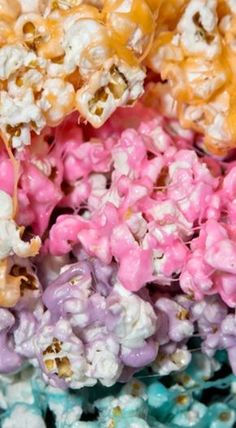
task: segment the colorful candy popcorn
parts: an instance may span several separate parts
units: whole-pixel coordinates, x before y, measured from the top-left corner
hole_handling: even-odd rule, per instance
[[[115,284],[113,289],[107,291],[102,283],[94,282],[92,275],[93,267],[89,263],[83,262],[65,267],[58,279],[48,286],[43,295],[43,300],[48,310],[44,315],[39,327],[37,336],[35,340],[36,355],[47,378],[53,386],[78,388],[93,385],[99,380],[106,386],[112,385],[120,376],[125,365],[135,368],[143,367],[155,358],[157,351],[157,346],[152,339],[155,329],[156,316],[150,304],[127,291],[119,283]]]
[[[38,427],[54,426],[58,428],[105,427],[124,427],[126,423],[131,427],[143,428],[164,427],[175,428],[180,425],[184,426],[220,428],[224,426],[233,427],[235,420],[235,393],[234,389],[235,377],[231,376],[220,378],[214,377],[215,372],[227,367],[227,362],[218,362],[197,352],[195,361],[201,365],[193,364],[180,376],[178,382],[187,378],[197,381],[193,389],[191,383],[185,384],[176,383],[176,376],[169,377],[169,386],[165,386],[161,379],[156,380],[155,376],[146,374],[139,374],[123,386],[117,385],[111,389],[106,389],[98,386],[73,393],[45,385],[40,378],[38,370],[29,366],[17,374],[9,376],[1,376],[0,380],[1,386],[1,422],[4,427],[17,427],[17,418],[22,417],[25,428],[33,423]],[[207,381],[202,378],[202,368],[211,365],[212,369],[208,371],[209,377]],[[214,387],[214,397],[209,394]],[[224,394],[229,387],[229,396]]]
[[[89,126],[78,126],[76,113],[69,117],[55,129],[47,127],[40,136],[34,135],[31,145],[15,155],[18,163],[16,221],[25,228],[26,241],[21,244],[28,247],[32,232],[40,236],[42,243],[41,255],[29,260],[22,259],[24,254],[10,248],[4,253],[3,266],[4,270],[2,306],[12,309],[5,312],[9,320],[2,332],[3,342],[19,368],[27,358],[40,365],[46,381],[57,387],[81,388],[85,385],[93,385],[98,381],[105,385],[112,385],[118,380],[125,381],[139,369],[149,364],[156,373],[163,375],[184,370],[192,358],[187,344],[195,332],[202,336],[202,350],[211,356],[219,349],[226,348],[231,362],[234,348],[234,339],[227,346],[222,343],[221,332],[223,318],[231,319],[231,308],[235,307],[234,276],[234,183],[235,167],[233,162],[214,159],[193,150],[194,133],[183,130],[175,119],[165,119],[152,110],[139,104],[130,110],[131,116],[120,122],[115,119],[124,113],[118,111],[105,126],[96,131]],[[3,170],[7,170],[10,178],[0,183],[1,193],[9,205],[10,219],[13,215],[12,201],[15,197],[14,170],[8,158],[6,148],[2,144],[0,160]],[[135,117],[139,113],[146,120],[140,124]],[[10,298],[6,292],[6,276],[11,283],[7,287]],[[31,242],[39,242],[39,238],[33,238]],[[216,339],[212,339],[217,325]],[[3,371],[12,372],[7,366]]]
[[[143,93],[143,84],[146,73],[141,61],[147,55],[155,30],[155,6],[146,0],[114,1],[57,1],[31,2],[14,0],[14,4],[8,5],[6,1],[1,1],[0,79],[0,102],[1,110],[0,127],[6,141],[14,148],[21,149],[31,141],[30,131],[40,133],[46,125],[55,126],[59,123],[70,113],[77,110],[81,116],[95,127],[100,127],[119,106],[132,105]]]
[[[234,287],[235,265],[234,188],[235,164],[233,159],[213,159],[194,146],[199,141],[192,131],[185,131],[175,119],[166,119],[140,103],[131,109],[128,118],[119,109],[110,120],[97,131],[89,125],[78,125],[78,116],[75,112],[56,128],[46,127],[40,136],[34,135],[30,144],[14,155],[18,166],[17,175],[4,143],[0,148],[0,193],[2,200],[1,217],[4,233],[2,241],[2,286],[0,320],[2,351],[0,355],[0,372],[5,375],[20,372],[30,360],[36,370],[31,391],[35,401],[8,405],[1,422],[10,428],[21,414],[27,414],[26,422],[44,427],[47,405],[55,418],[55,424],[64,428],[90,426],[111,428],[129,426],[133,427],[190,426],[222,427],[221,417],[225,417],[230,428],[235,422],[235,407],[223,402],[210,403],[209,410],[203,398],[204,386],[221,366],[213,357],[224,349],[235,374],[235,292]],[[156,383],[147,384],[130,379],[145,367]],[[113,388],[110,397],[90,398],[95,387]],[[161,376],[171,376],[174,380],[172,387],[159,382]],[[192,353],[192,339],[198,337],[197,349],[201,349],[204,355]],[[84,421],[84,413],[92,412],[94,419]],[[77,399],[76,390],[87,387],[84,397],[82,391]],[[119,393],[115,382],[125,383]],[[142,114],[143,123],[136,119]]]
[[[159,98],[164,114],[173,114],[179,117],[181,123],[184,127],[200,132],[205,135],[204,146],[210,151],[220,154],[235,146],[234,107],[234,91],[235,57],[234,34],[235,15],[236,11],[234,1],[226,0],[184,0],[170,3],[168,7],[164,2],[159,11],[156,29],[155,39],[150,52],[147,63],[155,72],[159,73],[162,80],[154,89],[155,97]]]

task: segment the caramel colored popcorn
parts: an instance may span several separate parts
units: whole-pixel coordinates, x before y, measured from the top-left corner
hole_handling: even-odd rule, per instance
[[[152,87],[149,98],[155,96],[155,103],[159,101],[162,112],[168,115],[176,114],[183,126],[201,133],[205,136],[204,142],[207,149],[218,154],[223,154],[229,149],[235,147],[236,139],[234,91],[235,92],[235,63],[236,44],[235,40],[236,4],[233,0],[185,0],[180,1],[171,1],[161,7],[159,11],[155,39],[147,63],[155,72],[160,73],[163,83],[159,83],[156,88]]]
[[[88,121],[95,127],[101,126],[117,107],[131,105],[142,95],[145,70],[141,63],[149,50],[154,36],[156,9],[153,1],[137,0],[43,0],[16,0],[9,2],[0,0],[0,128],[5,138],[12,148],[20,149],[30,143],[32,130],[39,134],[46,125],[55,126],[67,115],[76,110],[80,113],[80,118]]]

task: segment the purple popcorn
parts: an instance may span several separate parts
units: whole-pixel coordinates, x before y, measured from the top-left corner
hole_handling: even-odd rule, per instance
[[[0,350],[1,348],[0,357],[0,373],[10,373],[15,371],[19,369],[23,361],[21,357],[17,353],[14,348],[14,344],[10,332],[11,328],[14,326],[15,320],[14,316],[10,311],[6,309],[0,308]]]
[[[50,284],[43,293],[43,301],[47,309],[35,338],[36,355],[43,370],[45,379],[55,386],[78,388],[88,385],[93,385],[99,380],[103,385],[111,386],[120,378],[125,366],[137,369],[151,363],[157,357],[158,345],[154,337],[156,330],[157,317],[150,303],[139,296],[125,289],[117,281],[113,287],[107,282],[115,280],[115,269],[108,268],[91,259],[63,267],[60,276]]]

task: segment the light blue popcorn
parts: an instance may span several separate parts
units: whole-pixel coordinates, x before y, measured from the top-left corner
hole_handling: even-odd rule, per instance
[[[235,411],[229,408],[226,404],[222,403],[217,403],[212,405],[211,405],[209,409],[209,428],[232,428],[236,420],[236,416]]]
[[[19,403],[11,408],[4,414],[1,425],[2,428],[46,428],[44,420],[40,411],[36,406],[28,405],[24,403]]]
[[[185,388],[177,384],[172,386],[169,390],[170,399],[173,404],[172,403],[171,413],[173,416],[177,414],[181,413],[189,409],[193,402],[192,394],[185,389]]]
[[[110,428],[116,427],[117,423],[121,423],[125,419],[134,417],[146,419],[147,412],[148,410],[144,400],[139,397],[134,397],[130,395],[126,394],[122,394],[116,398],[112,396],[105,398],[101,400],[97,400],[94,404],[100,413],[98,419],[100,423],[102,428],[106,427]]]
[[[184,427],[205,428],[209,428],[209,425],[206,425],[204,418],[206,416],[207,412],[207,407],[203,404],[199,402],[195,401],[187,411],[182,412],[175,415],[171,422],[173,424],[177,426]]]
[[[81,394],[72,394],[68,391],[55,388],[49,385],[46,390],[47,401],[49,409],[52,411],[55,416],[56,426],[58,428],[74,428],[75,422],[79,421],[83,411],[82,406],[84,401]]]
[[[191,362],[188,367],[184,371],[175,375],[176,380],[180,381],[185,388],[191,388],[196,387],[200,383],[205,382],[211,378],[217,370],[221,369],[221,364],[215,358],[210,358],[206,355],[205,355],[200,352],[193,353]]]
[[[173,404],[170,398],[170,394],[168,389],[161,383],[157,381],[154,382],[148,386],[147,391],[147,402],[149,407],[149,411],[151,415],[161,421],[161,422],[164,421],[169,414],[173,405]]]

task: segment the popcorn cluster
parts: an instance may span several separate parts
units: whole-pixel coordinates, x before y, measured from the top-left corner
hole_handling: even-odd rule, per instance
[[[234,64],[236,0],[10,0],[0,0],[0,425],[4,428],[20,427],[49,428],[162,428],[166,427],[231,428],[236,422],[235,375],[236,371],[236,168],[234,148],[236,139],[234,98],[235,82]],[[225,399],[221,391],[226,388],[229,396]]]
[[[163,381],[145,373],[132,379],[124,386],[118,386],[108,390],[96,387],[87,391],[77,392],[76,394],[43,384],[37,369],[26,367],[20,374],[9,377],[1,376],[0,383],[2,392],[0,401],[1,413],[0,420],[3,428],[16,427],[15,421],[21,419],[23,428],[30,426],[37,428],[44,428],[54,426],[58,428],[123,428],[127,426],[131,428],[161,428],[165,427],[174,428],[180,427],[207,428],[231,428],[235,425],[236,415],[235,376],[219,377],[219,373],[228,366],[222,354],[219,359],[212,359],[195,352],[193,361],[180,376],[171,376],[167,387]],[[214,387],[214,398],[212,398],[210,391]],[[224,394],[229,389],[228,395]]]
[[[152,96],[159,99],[164,114],[178,116],[182,125],[188,128],[201,133],[205,136],[204,147],[220,155],[235,146],[235,103],[234,99],[235,87],[235,32],[236,6],[234,0],[179,0],[163,2],[158,17],[154,42],[147,63],[154,71],[160,74],[162,81],[153,90]]]
[[[235,281],[236,260],[235,209],[235,161],[218,160],[206,155],[198,147],[198,138],[193,132],[182,129],[176,119],[166,119],[139,103],[131,109],[128,118],[123,110],[118,110],[104,126],[97,131],[88,125],[79,127],[76,114],[71,115],[57,128],[47,128],[38,136],[33,137],[31,145],[15,155],[18,168],[16,211],[14,220],[14,167],[3,144],[0,154],[0,169],[3,178],[0,182],[2,234],[0,258],[2,270],[1,283],[1,341],[0,373],[10,373],[17,370],[28,360],[41,369],[45,381],[54,387],[75,389],[100,383],[105,386],[114,385],[116,381],[127,381],[132,374],[147,366],[160,376],[184,370],[191,360],[192,355],[189,340],[196,334],[201,337],[200,346],[204,354],[213,357],[217,351],[223,349],[227,351],[232,370],[236,373],[235,358],[236,348],[234,308],[236,304]],[[40,254],[35,257],[41,244]]]
[[[58,1],[51,0],[37,1],[15,0],[11,2],[0,0],[0,112],[0,130],[6,141],[12,148],[21,149],[31,141],[31,131],[39,134],[46,125],[55,126],[71,112],[78,111],[81,118],[89,122],[95,127],[100,127],[118,106],[132,105],[143,92],[143,83],[146,73],[141,61],[146,54],[154,34],[155,24],[155,9],[149,1],[142,0],[116,1],[72,1],[68,0]]]

